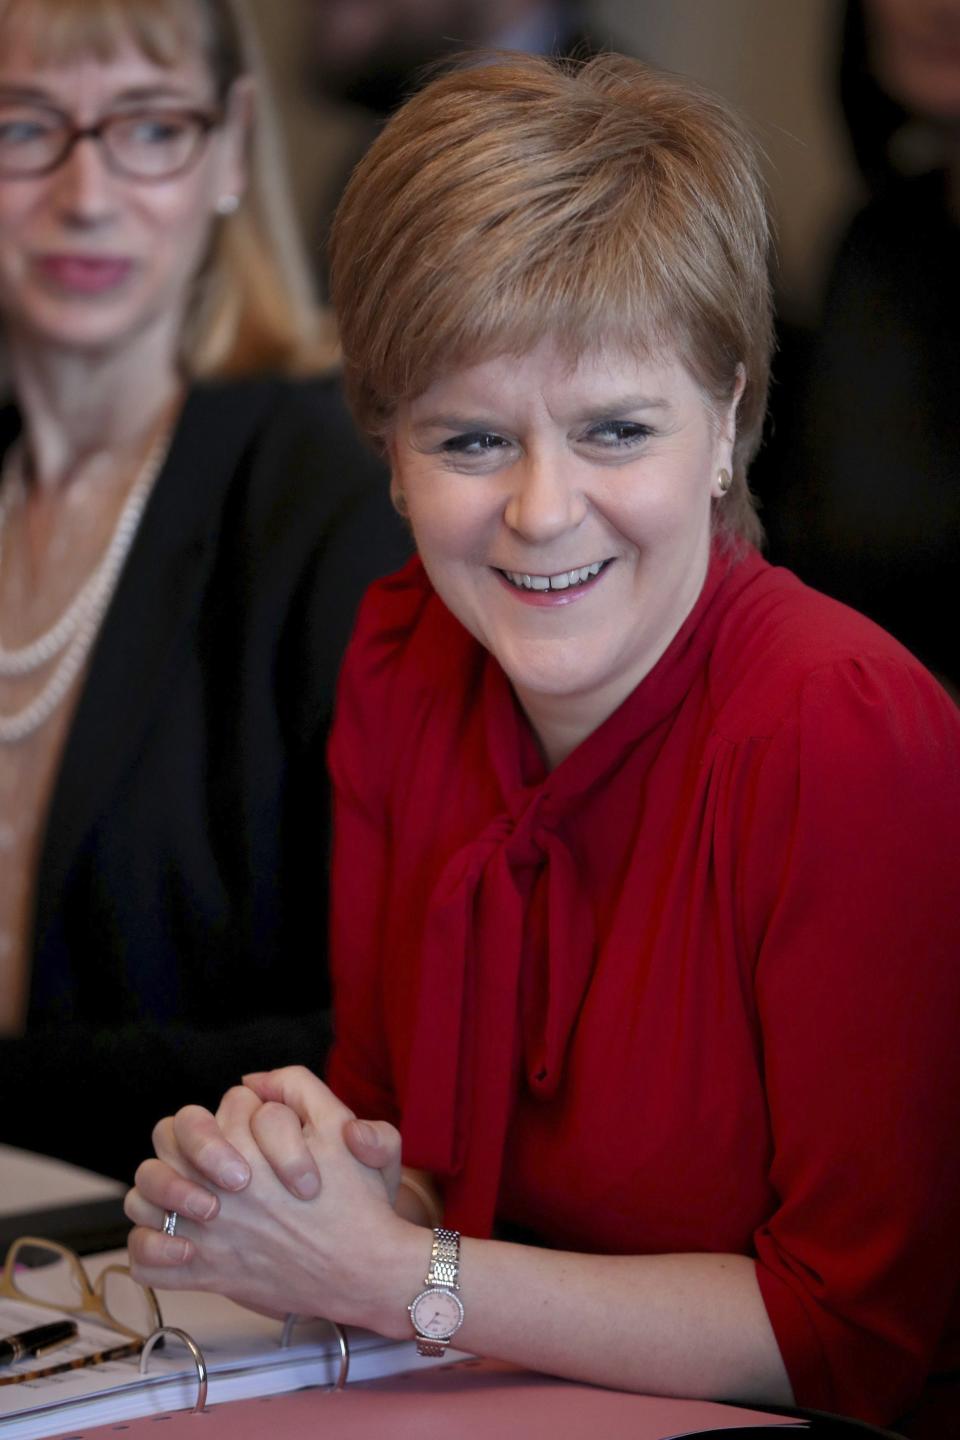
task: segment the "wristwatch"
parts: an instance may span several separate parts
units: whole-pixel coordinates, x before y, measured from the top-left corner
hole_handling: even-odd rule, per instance
[[[437,1226],[433,1233],[430,1267],[425,1278],[425,1289],[418,1294],[408,1307],[417,1342],[417,1354],[434,1358],[443,1356],[452,1338],[463,1322],[464,1308],[459,1293],[460,1232]]]

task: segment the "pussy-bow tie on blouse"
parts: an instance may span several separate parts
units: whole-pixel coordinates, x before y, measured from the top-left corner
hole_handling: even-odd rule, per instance
[[[532,736],[500,669],[489,660],[483,691],[490,759],[500,785],[503,809],[448,861],[433,891],[425,925],[417,1014],[403,1109],[404,1145],[412,1160],[444,1181],[446,1222],[476,1237],[490,1234],[494,1217],[506,1136],[519,1084],[535,1098],[550,1100],[562,1082],[564,1061],[596,960],[593,908],[567,840],[581,823],[585,798],[613,784],[626,756],[646,747],[652,765],[665,727],[702,670],[724,608],[717,593],[732,579],[725,559],[715,556],[698,603],[659,662],[617,711],[554,771],[535,784],[524,783],[531,773]]]
[[[417,1136],[417,1161],[437,1175],[451,1177],[446,1187],[447,1221],[472,1234],[490,1233],[505,1138],[520,1066],[530,1091],[546,1099],[556,1092],[564,1055],[594,960],[593,926],[579,891],[575,862],[552,818],[544,789],[513,794],[513,807],[496,817],[480,835],[450,859],[432,897],[425,934],[419,1008],[403,1127],[406,1141]],[[542,943],[550,960],[548,984],[520,1023],[521,967],[530,960],[527,925],[531,899],[537,882],[546,886]]]

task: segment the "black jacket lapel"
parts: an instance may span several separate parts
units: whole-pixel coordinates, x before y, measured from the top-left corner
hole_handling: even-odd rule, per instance
[[[58,990],[65,978],[48,973],[55,962],[45,952],[44,939],[70,869],[88,831],[109,805],[112,791],[137,754],[164,690],[165,679],[191,639],[215,553],[223,506],[244,452],[273,396],[272,387],[257,386],[245,394],[232,388],[196,387],[188,396],[173,441],[94,648],[53,793],[41,854],[35,909],[33,994]]]

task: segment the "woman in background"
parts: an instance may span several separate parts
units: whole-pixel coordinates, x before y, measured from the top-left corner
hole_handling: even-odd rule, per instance
[[[764,422],[771,335],[765,206],[749,140],[721,103],[674,77],[607,55],[580,68],[519,57],[436,79],[391,120],[351,179],[335,225],[331,272],[354,411],[389,454],[394,497],[412,524],[420,556],[366,597],[342,675],[331,752],[335,799],[332,950],[337,1031],[325,1085],[301,1068],[249,1077],[212,1116],[193,1106],[160,1125],[127,1203],[137,1275],[162,1287],[216,1288],[248,1304],[361,1324],[435,1354],[448,1345],[593,1383],[659,1393],[798,1404],[886,1423],[927,1402],[958,1357],[960,1013],[960,713],[933,679],[890,635],[762,560],[746,477]]]
[[[775,388],[774,423],[763,465],[771,554],[819,588],[869,615],[909,647],[960,698],[960,465],[960,138],[960,2],[950,0],[849,0],[840,70],[844,117],[869,198],[839,240],[816,333],[795,345],[791,380]]]
[[[386,503],[379,468],[358,443],[333,379],[307,378],[329,370],[334,351],[311,298],[278,161],[271,114],[240,5],[222,0],[0,0],[0,324],[12,401],[0,419],[0,1086],[19,1097],[0,1123],[0,1140],[51,1152],[115,1174],[131,1173],[133,1115],[143,1136],[174,1095],[219,1094],[244,1065],[282,1053],[322,1061],[326,911],[321,869],[328,821],[323,757],[334,675],[364,585],[404,557],[404,538]],[[109,1096],[110,1127],[89,1123],[91,1099]]]

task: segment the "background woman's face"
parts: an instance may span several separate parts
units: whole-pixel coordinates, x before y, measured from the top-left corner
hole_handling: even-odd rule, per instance
[[[91,352],[122,346],[134,336],[157,327],[177,336],[191,282],[206,253],[218,197],[243,189],[242,121],[235,115],[227,126],[212,132],[192,169],[170,180],[144,182],[117,175],[108,168],[99,142],[82,141],[54,173],[37,177],[0,178],[0,318],[11,337],[67,349]],[[214,86],[204,60],[189,56],[176,69],[156,65],[130,42],[106,62],[89,56],[61,66],[37,66],[14,24],[0,38],[0,104],[18,108],[7,112],[15,124],[19,107],[40,104],[60,109],[77,126],[92,125],[106,115],[137,109],[215,109]]]
[[[437,592],[465,627],[498,659],[530,713],[546,698],[587,707],[599,724],[643,678],[670,642],[698,597],[708,567],[712,500],[720,467],[730,468],[734,428],[733,410],[719,422],[695,381],[673,354],[645,362],[613,351],[585,357],[574,369],[548,340],[527,356],[495,358],[442,379],[400,412],[391,438],[394,489],[403,491],[420,554]]]
[[[909,112],[955,127],[960,123],[960,0],[867,0],[865,9],[874,67],[882,84]]]

